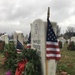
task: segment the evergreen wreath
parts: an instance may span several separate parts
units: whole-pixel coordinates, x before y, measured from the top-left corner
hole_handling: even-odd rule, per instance
[[[10,70],[14,75],[17,65],[16,66],[17,62],[17,52],[13,41],[10,41],[8,45],[7,43],[4,48],[4,52],[3,52],[5,59],[4,64],[4,68],[6,71]]]
[[[22,61],[23,60],[27,60],[28,61],[25,67],[25,69],[22,75],[41,75],[41,61],[40,63],[41,58],[39,56],[37,52],[37,50],[31,49],[26,49],[22,50],[22,53],[21,54],[17,54],[16,48],[15,47],[14,42],[11,42],[7,45],[5,45],[4,52],[4,56],[7,57],[4,63],[6,63],[4,65],[6,70],[8,71],[9,69],[13,74],[14,75],[17,67],[18,62]],[[6,54],[7,52],[7,56]]]
[[[24,75],[40,75],[41,73],[41,65],[40,58],[37,53],[37,50],[30,49],[26,49],[22,51],[22,55],[23,59],[26,59],[28,61],[25,68]]]

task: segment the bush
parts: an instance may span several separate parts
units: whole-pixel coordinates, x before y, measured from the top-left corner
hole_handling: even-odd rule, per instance
[[[63,72],[67,72],[69,74],[75,75],[73,74],[75,71],[74,69],[75,69],[73,66],[74,65],[68,64],[64,64],[66,63],[59,65],[58,64],[57,70],[60,74],[63,70]],[[64,75],[65,75],[65,74],[64,73]],[[73,73],[72,73],[72,72],[73,72]]]
[[[2,54],[4,49],[5,43],[5,42],[0,40],[0,51]]]
[[[19,56],[17,60],[19,61],[20,60],[21,61],[23,59],[28,61],[26,65],[24,75],[40,75],[41,73],[41,64],[40,59],[41,59],[38,55],[37,50],[30,49],[26,49],[22,51],[22,55]]]
[[[72,43],[71,41],[67,48],[69,50],[73,50],[74,52],[75,48],[75,44],[72,40]]]
[[[13,73],[15,73],[17,61],[16,63],[17,56],[16,54],[17,54],[16,48],[15,47],[14,42],[9,42],[9,44],[6,44],[4,50],[3,54],[4,54],[6,60],[4,62],[4,68],[8,71],[9,70]]]
[[[59,41],[59,48],[62,48],[62,43],[63,42]]]

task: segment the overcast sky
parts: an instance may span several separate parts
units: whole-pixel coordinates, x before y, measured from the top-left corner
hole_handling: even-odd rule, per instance
[[[31,23],[36,19],[43,19],[41,20],[46,21],[47,15],[47,10],[49,6],[50,8],[50,15],[51,13],[50,20],[56,22],[57,22],[57,24],[61,27],[62,33],[64,33],[66,28],[68,27],[66,26],[73,26],[74,28],[75,22],[75,0],[0,0],[0,32],[12,33],[16,30],[20,30],[21,31],[25,34],[30,32],[30,23]]]

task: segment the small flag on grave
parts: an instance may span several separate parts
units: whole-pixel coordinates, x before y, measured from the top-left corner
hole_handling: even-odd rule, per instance
[[[27,48],[31,48],[31,31],[29,34],[27,45]]]

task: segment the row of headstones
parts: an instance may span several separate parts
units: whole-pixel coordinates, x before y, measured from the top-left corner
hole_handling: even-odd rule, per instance
[[[72,42],[75,42],[75,37],[71,37],[71,39],[67,39],[67,40],[62,37],[60,37],[57,39],[59,40],[57,41],[62,43],[62,47],[64,47],[65,43],[69,45],[71,41]]]
[[[0,36],[0,40],[5,42],[5,44],[8,44],[8,36],[9,35],[5,34]]]
[[[0,40],[5,42],[6,45],[7,43],[8,45],[9,41],[14,41],[15,45],[17,42],[17,38],[21,43],[23,46],[24,37],[22,32],[20,31],[16,31],[12,34],[14,35],[9,36],[8,34],[3,34],[5,35],[0,36]]]

